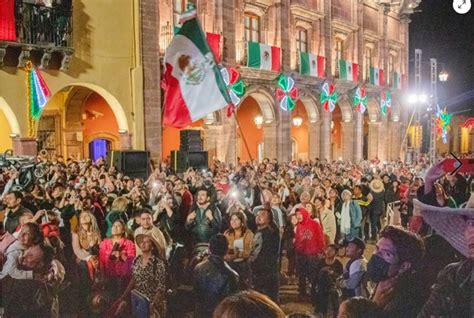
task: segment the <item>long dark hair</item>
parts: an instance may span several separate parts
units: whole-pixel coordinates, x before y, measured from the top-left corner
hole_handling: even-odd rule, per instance
[[[243,237],[247,230],[247,218],[245,214],[243,212],[239,211],[235,211],[230,214],[229,222],[234,215],[241,221],[241,234]],[[235,234],[235,230],[231,227],[233,226],[229,226],[228,233],[231,234]]]

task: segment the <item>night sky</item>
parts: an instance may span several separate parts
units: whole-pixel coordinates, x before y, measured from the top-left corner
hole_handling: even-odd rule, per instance
[[[442,107],[447,103],[452,104],[459,100],[464,101],[449,106],[447,111],[456,111],[470,109],[474,114],[474,1],[470,0],[473,6],[467,14],[459,15],[452,9],[452,0],[423,0],[411,17],[410,30],[410,44],[409,48],[410,60],[410,87],[414,82],[414,48],[422,48],[422,61],[428,63],[431,56],[438,59],[438,73],[444,68],[449,74],[448,82],[442,83],[438,82],[438,98]],[[429,65],[423,65],[422,84],[429,95],[430,71]]]

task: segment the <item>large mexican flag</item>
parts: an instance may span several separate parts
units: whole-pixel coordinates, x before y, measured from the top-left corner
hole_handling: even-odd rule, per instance
[[[396,72],[392,72],[392,82],[391,84],[392,88],[399,89],[403,88],[402,87],[402,79],[401,74]]]
[[[247,66],[249,67],[278,72],[280,71],[280,48],[261,43],[253,42],[247,42]]]
[[[305,52],[300,52],[300,74],[305,75],[316,77],[324,77],[324,57]]]
[[[384,84],[384,71],[381,69],[370,67],[370,71],[369,76],[370,84],[379,86],[383,86]]]
[[[195,16],[191,16],[182,26],[174,37],[166,51],[164,59],[165,63],[163,86],[165,95],[164,100],[163,125],[179,128],[183,128],[192,122],[204,117],[210,113],[231,104],[230,98],[227,92],[226,87],[205,36]]]
[[[339,69],[340,79],[350,81],[357,81],[358,77],[358,64],[350,62],[350,61],[343,60],[339,60]]]

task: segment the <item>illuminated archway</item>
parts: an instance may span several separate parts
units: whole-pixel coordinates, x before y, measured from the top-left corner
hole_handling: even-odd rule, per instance
[[[121,138],[129,135],[129,127],[125,112],[116,98],[104,89],[94,84],[82,83],[77,83],[67,86],[56,92],[48,102],[45,107],[37,126],[37,131],[38,149],[43,149],[64,155],[64,156],[89,157],[89,142],[101,136],[105,139],[111,141],[112,149],[127,149],[131,146],[121,142]]]
[[[267,147],[264,143],[264,131],[266,126],[275,122],[274,99],[270,91],[263,87],[254,85],[249,87],[242,100],[242,102],[237,111],[238,120],[246,141],[249,148],[250,154],[248,152],[239,129],[237,129],[237,157],[244,162],[250,160],[250,158],[257,159],[259,154],[259,148],[262,152]],[[255,120],[257,116],[261,116],[262,122],[258,127]]]
[[[2,152],[8,149],[12,149],[13,147],[11,136],[16,135],[14,136],[20,137],[21,133],[19,123],[14,112],[7,103],[4,98],[0,97],[0,133],[2,137],[0,141],[0,151]]]

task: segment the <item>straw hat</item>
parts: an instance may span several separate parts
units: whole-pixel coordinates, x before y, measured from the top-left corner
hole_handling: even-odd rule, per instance
[[[465,240],[464,233],[466,226],[465,218],[474,218],[474,194],[471,194],[471,197],[465,208],[461,208],[437,207],[425,204],[415,199],[413,200],[414,204],[414,214],[422,217],[424,221],[428,224],[440,235],[445,239],[457,250],[467,257],[469,257],[469,249]]]
[[[379,179],[375,179],[371,181],[369,185],[370,188],[373,192],[378,193],[382,192],[384,190],[384,186],[382,181]]]

